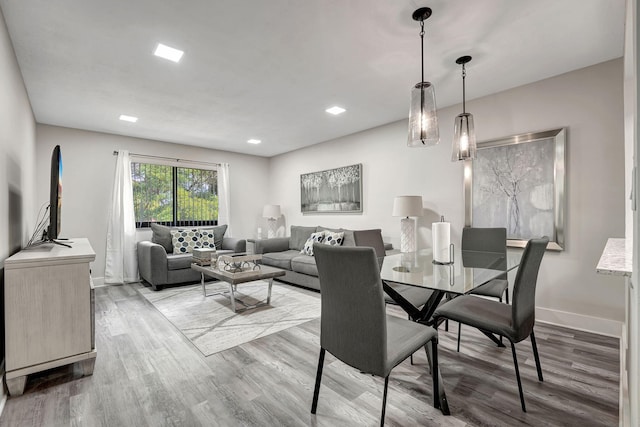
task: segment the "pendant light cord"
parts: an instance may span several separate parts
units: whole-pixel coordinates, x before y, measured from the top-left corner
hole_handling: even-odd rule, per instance
[[[466,72],[465,65],[463,62],[462,67],[462,71],[463,91],[463,114],[465,114],[466,113],[465,102],[466,95],[465,86]]]
[[[425,35],[424,26],[424,20],[420,20],[421,28],[420,34],[421,42],[421,83],[424,83],[424,33]]]
[[[421,43],[421,75],[420,92],[421,96],[420,109],[421,109],[420,116],[420,135],[422,144],[425,145],[426,131],[424,128],[423,118],[424,116],[424,33],[425,35],[424,26],[424,20],[420,20],[421,29],[420,33]]]

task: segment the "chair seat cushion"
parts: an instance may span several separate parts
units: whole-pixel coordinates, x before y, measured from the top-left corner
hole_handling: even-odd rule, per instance
[[[185,254],[173,254],[167,255],[167,270],[179,270],[183,269],[190,268],[193,261],[192,255],[190,252]]]
[[[437,331],[433,328],[419,323],[396,317],[397,316],[387,315],[387,371],[385,376],[396,366],[437,335]]]
[[[504,296],[505,291],[508,287],[508,281],[503,279],[495,279],[475,288],[468,293],[470,294],[479,295],[492,297],[500,299]]]
[[[262,257],[262,264],[271,266],[288,270],[291,270],[291,260],[296,257],[301,256],[298,250],[286,250],[288,251],[265,253]]]
[[[317,277],[318,277],[318,271],[315,258],[313,256],[303,255],[299,255],[291,260],[291,269],[292,271]]]
[[[464,324],[504,336],[516,342],[522,339],[513,328],[512,319],[512,306],[496,301],[469,295],[462,295],[441,305],[435,310],[434,317],[441,317],[460,322]],[[528,336],[527,332],[524,337]]]

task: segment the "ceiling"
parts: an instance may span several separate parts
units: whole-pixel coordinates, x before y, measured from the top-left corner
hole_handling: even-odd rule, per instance
[[[48,124],[179,143],[269,157],[402,119],[408,116],[409,91],[420,79],[420,52],[419,23],[411,19],[412,12],[423,5],[433,8],[433,15],[425,23],[425,79],[434,83],[439,108],[461,102],[461,75],[455,58],[468,54],[474,58],[467,66],[467,99],[476,98],[622,56],[625,0],[430,0],[425,2],[394,0],[109,0],[0,0],[2,9],[37,122]],[[178,64],[151,55],[159,42],[186,52]],[[324,111],[335,104],[348,109],[343,115],[333,116]],[[136,124],[118,120],[121,113],[140,118]],[[263,140],[258,146],[246,143],[249,138]]]

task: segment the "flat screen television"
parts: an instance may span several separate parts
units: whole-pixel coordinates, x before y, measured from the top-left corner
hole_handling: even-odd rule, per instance
[[[46,232],[46,240],[53,241],[59,237],[61,226],[62,190],[62,178],[63,166],[60,146],[57,144],[52,153],[51,165],[50,186],[49,225]]]

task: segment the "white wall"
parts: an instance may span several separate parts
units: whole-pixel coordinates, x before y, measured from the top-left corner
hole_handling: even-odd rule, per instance
[[[35,162],[34,158],[35,146],[35,121],[22,77],[1,11],[0,12],[0,312],[0,354],[2,371],[0,375],[4,375],[4,260],[17,251],[27,242],[33,229],[36,213],[34,207],[35,192],[34,181]],[[0,390],[0,413],[4,405],[6,397],[3,386]]]
[[[478,140],[485,140],[527,132],[568,127],[566,185],[567,195],[565,252],[547,252],[540,273],[537,296],[538,318],[585,328],[617,333],[618,321],[622,320],[623,292],[613,279],[595,275],[595,267],[608,236],[624,236],[625,212],[622,60],[618,59],[468,102],[467,110],[474,114]],[[282,204],[287,230],[290,225],[321,225],[352,228],[382,228],[384,239],[399,247],[399,219],[391,216],[393,198],[398,195],[413,194],[422,196],[428,215],[419,219],[419,247],[431,247],[431,223],[444,214],[457,232],[464,226],[462,164],[450,162],[454,117],[462,111],[460,106],[439,110],[441,143],[433,148],[413,149],[406,147],[406,120],[397,122],[272,158],[270,168],[270,202]],[[303,216],[300,211],[299,174],[355,163],[363,163],[363,195],[364,211],[362,215],[327,215]],[[590,319],[601,325],[585,325],[583,315],[616,321]],[[472,67],[467,84],[469,95],[473,95]]]
[[[46,203],[48,199],[50,160],[52,151],[57,143],[61,146],[64,167],[63,178],[63,204],[61,218],[61,237],[88,237],[97,255],[92,267],[92,276],[99,284],[104,276],[107,225],[114,177],[116,156],[112,155],[114,150],[128,150],[133,153],[209,162],[226,162],[230,164],[231,212],[233,237],[252,237],[267,199],[268,185],[268,159],[260,157],[129,137],[37,124],[37,191],[38,203]],[[150,233],[144,231],[143,236],[150,237]]]

